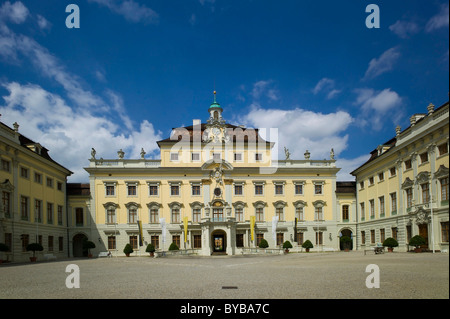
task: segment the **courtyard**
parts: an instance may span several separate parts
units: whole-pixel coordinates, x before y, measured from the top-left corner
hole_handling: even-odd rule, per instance
[[[203,299],[391,299],[449,299],[449,259],[447,253],[406,253],[396,252],[376,255],[372,253],[364,255],[362,251],[351,252],[315,253],[291,253],[287,255],[258,255],[203,257],[194,256],[151,258],[147,255],[126,257],[72,259],[18,264],[4,264],[0,266],[0,299],[184,299],[188,300]],[[368,265],[376,265],[379,269],[379,288],[367,288],[366,279],[373,274],[365,271]],[[71,264],[79,267],[79,288],[68,288],[65,281],[73,272],[65,268]]]

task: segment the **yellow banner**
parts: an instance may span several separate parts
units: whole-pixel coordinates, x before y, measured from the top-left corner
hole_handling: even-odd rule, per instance
[[[187,236],[188,222],[188,218],[186,215],[183,220],[184,228],[184,241],[186,244],[187,240]]]
[[[250,216],[250,221],[251,237],[251,241],[254,241],[254,232],[255,220],[255,216]]]

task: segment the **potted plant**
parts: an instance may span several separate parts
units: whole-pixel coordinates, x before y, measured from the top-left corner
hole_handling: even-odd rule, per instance
[[[91,258],[92,258],[92,254],[90,253],[90,249],[92,249],[96,247],[95,243],[91,241],[87,240],[83,242],[83,248],[88,250],[88,257]]]
[[[415,247],[415,252],[418,253],[422,251],[420,247],[421,246],[426,244],[426,243],[425,239],[421,236],[420,235],[416,235],[410,239],[409,244],[410,245]]]
[[[153,257],[154,255],[155,250],[156,250],[154,245],[151,243],[147,245],[146,252],[150,253],[150,257]]]
[[[179,248],[176,244],[172,242],[170,246],[169,247],[169,251],[175,250],[179,250]]]
[[[26,246],[26,251],[33,251],[33,256],[29,258],[31,262],[35,262],[37,259],[36,255],[35,257],[35,252],[38,251],[43,251],[43,246],[41,244],[37,243],[31,243]]]
[[[291,241],[285,241],[283,244],[283,248],[285,249],[285,253],[289,253],[289,249],[293,247],[291,243],[289,242]]]
[[[398,247],[398,241],[391,237],[388,238],[384,240],[383,245],[384,247],[388,247],[388,252],[393,252],[394,247]]]
[[[5,244],[4,243],[0,243],[0,252],[7,252],[9,251],[9,247]],[[0,265],[3,261],[0,257]]]
[[[340,243],[341,243],[344,249],[344,251],[348,252],[350,250],[351,242],[352,244],[352,239],[348,236],[342,236],[340,239]]]
[[[128,243],[123,250],[123,251],[127,257],[129,257],[131,253],[135,252],[134,251],[131,245]]]
[[[269,246],[268,242],[264,238],[262,239],[261,239],[259,244],[259,248],[268,248]]]
[[[305,248],[306,252],[309,252],[310,249],[313,248],[313,245],[310,240],[306,240],[302,245],[303,248]]]

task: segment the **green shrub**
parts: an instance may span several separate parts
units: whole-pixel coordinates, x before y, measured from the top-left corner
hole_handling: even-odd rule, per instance
[[[313,248],[313,245],[310,240],[306,240],[302,245],[303,248],[308,249]]]
[[[91,241],[89,241],[87,240],[83,242],[83,248],[88,249],[88,250],[96,247],[95,243]]]
[[[292,243],[291,245],[290,241],[285,241],[283,244],[283,248],[286,249],[293,248]]]
[[[130,244],[126,244],[126,245],[123,251],[126,254],[130,254],[134,252],[134,251],[131,245]]]
[[[27,251],[33,251],[33,258],[35,255],[35,251],[43,251],[43,246],[41,244],[37,243],[31,243],[27,245],[26,248]]]
[[[394,238],[390,237],[384,240],[386,241],[383,242],[383,246],[386,247],[392,248],[394,247],[398,247],[398,242]]]
[[[268,242],[266,241],[268,240],[262,239],[261,240],[259,244],[259,248],[268,248],[269,246]]]
[[[151,243],[147,245],[146,252],[150,253],[155,252],[155,246]]]
[[[419,235],[416,235],[410,239],[409,245],[414,246],[417,248],[418,247],[426,244],[426,242],[424,238]]]
[[[176,244],[172,242],[170,246],[169,247],[169,251],[175,250],[179,250],[179,248]]]

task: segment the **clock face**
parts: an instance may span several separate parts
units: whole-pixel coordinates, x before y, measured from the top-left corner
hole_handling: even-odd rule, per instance
[[[213,128],[212,133],[215,135],[221,134],[219,133],[221,132],[219,128],[215,127],[217,128]]]

